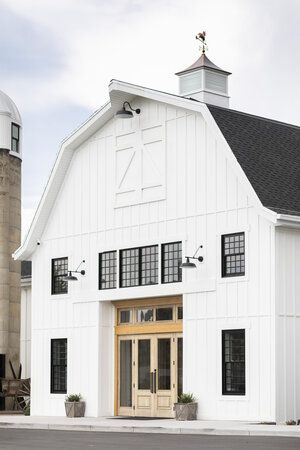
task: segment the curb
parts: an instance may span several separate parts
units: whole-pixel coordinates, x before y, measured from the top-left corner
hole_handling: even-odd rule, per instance
[[[28,423],[22,423],[0,422],[0,428],[27,429],[37,430],[66,431],[104,432],[136,433],[161,434],[167,434],[208,435],[249,436],[272,437],[270,436],[285,437],[296,437],[300,438],[300,427],[298,431],[273,430],[260,430],[238,429],[227,429],[205,428],[198,429],[192,428],[174,428],[152,427],[120,426],[122,427],[95,425],[82,425],[50,424]]]

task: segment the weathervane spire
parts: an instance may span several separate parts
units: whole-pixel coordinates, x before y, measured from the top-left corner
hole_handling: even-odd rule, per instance
[[[206,33],[204,30],[203,32],[199,32],[196,36],[196,39],[200,41],[200,50],[202,50],[202,54],[205,54],[205,52],[207,49],[206,37]]]

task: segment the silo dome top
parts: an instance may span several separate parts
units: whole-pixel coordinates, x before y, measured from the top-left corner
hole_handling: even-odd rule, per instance
[[[10,116],[13,122],[15,122],[20,125],[21,125],[22,122],[20,114],[17,107],[10,97],[2,91],[0,89],[0,114],[6,114]]]

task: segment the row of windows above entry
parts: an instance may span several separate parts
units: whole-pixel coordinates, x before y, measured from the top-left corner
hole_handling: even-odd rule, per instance
[[[181,267],[182,259],[182,242],[163,243],[159,250],[159,245],[155,245],[119,250],[119,264],[117,250],[106,251],[99,254],[99,290],[118,288],[118,283],[120,288],[154,285],[159,284],[159,256],[161,260],[161,283],[165,284],[170,283],[182,282],[182,271]],[[245,275],[245,234],[242,232],[222,236],[222,277],[242,276]],[[68,274],[68,257],[58,258],[52,260],[52,294],[64,294],[68,292],[68,282],[63,279]],[[117,277],[117,269],[119,266],[119,277]]]

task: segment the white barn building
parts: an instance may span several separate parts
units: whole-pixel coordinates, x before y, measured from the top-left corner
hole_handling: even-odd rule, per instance
[[[229,73],[212,64],[204,53],[193,66],[179,73],[180,95],[173,95],[115,80],[109,84],[109,101],[63,142],[29,232],[23,244],[14,255],[16,259],[32,261],[32,290],[31,361],[32,395],[31,414],[36,415],[64,415],[64,398],[66,393],[81,393],[86,403],[86,416],[113,415],[171,417],[178,393],[190,391],[198,398],[198,419],[234,419],[277,422],[300,417],[300,128],[229,109],[227,78]],[[83,259],[82,273],[72,273],[79,281],[63,281],[69,270],[74,272]],[[179,268],[185,257],[195,255],[198,259],[189,259],[197,267]],[[125,119],[116,114],[123,106],[128,116],[129,107],[128,101],[135,112]]]

